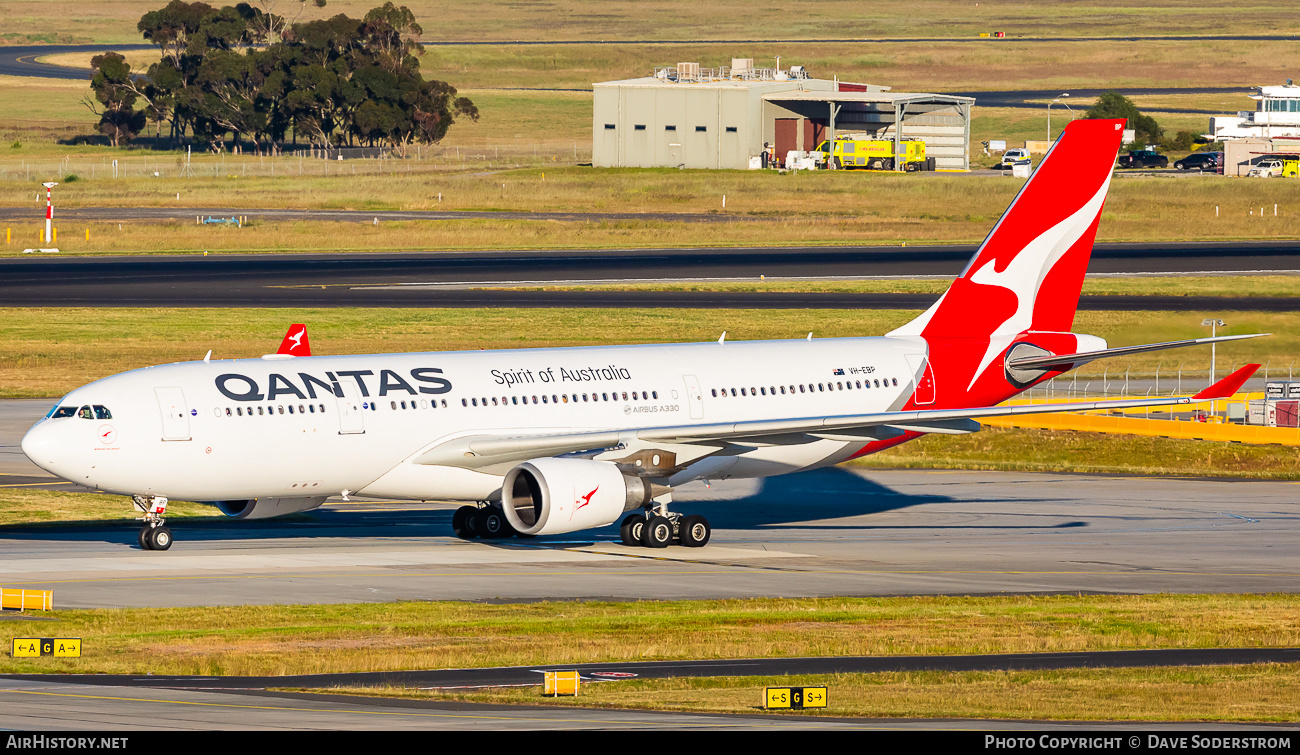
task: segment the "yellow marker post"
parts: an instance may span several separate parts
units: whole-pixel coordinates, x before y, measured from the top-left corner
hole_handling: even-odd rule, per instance
[[[89,230],[88,227],[85,231],[85,240],[89,242]]]
[[[6,231],[6,244],[11,243],[11,228],[7,228]]]
[[[53,228],[52,231],[52,243],[57,243],[57,228]]]

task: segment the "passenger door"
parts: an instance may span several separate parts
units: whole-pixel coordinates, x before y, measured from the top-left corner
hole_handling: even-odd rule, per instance
[[[339,434],[364,434],[364,417],[362,403],[359,398],[357,386],[350,383],[341,383],[343,396],[337,397],[336,402],[339,419]]]
[[[913,393],[913,400],[916,405],[924,406],[935,402],[936,390],[932,368],[926,354],[908,354],[906,358],[913,375],[916,387]]]
[[[189,416],[189,410],[182,389],[178,387],[155,387],[155,393],[161,415],[162,441],[186,441],[191,440]]]
[[[693,375],[687,375],[683,377],[687,390],[687,400],[691,419],[699,419],[703,418],[702,392],[697,377]]]

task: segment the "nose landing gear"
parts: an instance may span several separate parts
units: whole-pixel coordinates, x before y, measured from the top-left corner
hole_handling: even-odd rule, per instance
[[[160,496],[143,496],[137,495],[132,497],[133,507],[143,514],[142,521],[142,527],[138,536],[138,543],[142,549],[164,551],[169,549],[173,542],[171,531],[164,524],[165,520],[164,516],[168,499]]]

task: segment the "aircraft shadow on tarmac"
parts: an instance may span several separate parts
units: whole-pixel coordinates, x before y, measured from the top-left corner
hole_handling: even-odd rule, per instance
[[[706,515],[716,530],[757,530],[774,527],[803,530],[867,531],[880,528],[862,517],[928,504],[948,503],[956,500],[944,495],[904,493],[843,468],[835,467],[761,479],[719,482],[709,489],[694,486],[680,492],[673,510]],[[450,537],[453,508],[395,508],[358,502],[354,504],[332,504],[313,511],[276,519],[243,521],[220,518],[172,518],[168,522],[180,543],[330,538],[407,538]],[[122,519],[26,528],[12,526],[0,528],[0,539],[135,544],[136,524],[128,519],[125,505]],[[603,528],[555,536],[487,541],[483,543],[497,546],[570,547],[581,544],[618,541],[618,523]],[[1048,525],[1030,525],[1036,529],[1086,526],[1085,522],[1062,522]],[[991,525],[931,524],[927,528],[983,528]],[[971,504],[997,503],[992,499],[962,499]]]

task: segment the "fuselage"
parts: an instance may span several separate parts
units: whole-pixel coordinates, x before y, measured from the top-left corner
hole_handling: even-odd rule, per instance
[[[832,339],[247,359],[179,363],[139,369],[104,378],[69,393],[23,440],[23,450],[35,463],[62,478],[115,493],[204,501],[352,494],[425,500],[484,500],[499,497],[501,474],[415,461],[424,450],[462,436],[558,433],[867,413],[899,409],[912,397],[926,360],[926,343],[920,338],[875,337]],[[726,467],[701,472],[711,478],[767,476],[835,463],[861,451],[865,443],[813,439],[800,443],[756,446],[729,457]]]

